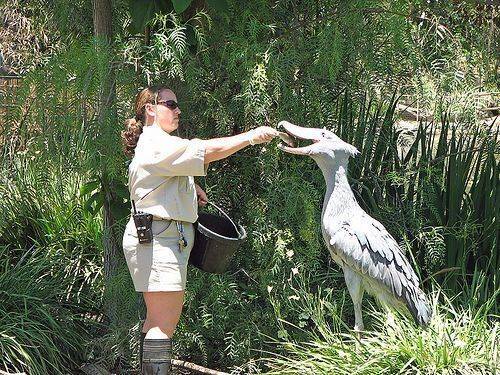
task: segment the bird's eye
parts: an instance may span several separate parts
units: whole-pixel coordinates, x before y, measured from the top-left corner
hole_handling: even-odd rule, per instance
[[[326,133],[324,132],[321,133],[322,137],[325,137]]]

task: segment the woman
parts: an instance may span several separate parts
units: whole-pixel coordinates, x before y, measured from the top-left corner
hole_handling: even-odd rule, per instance
[[[135,103],[135,118],[125,121],[126,130],[122,132],[125,153],[133,158],[129,166],[129,190],[137,211],[153,214],[152,230],[154,239],[148,243],[140,243],[136,227],[132,216],[127,224],[123,239],[123,249],[136,292],[142,292],[147,310],[146,319],[143,325],[141,339],[141,361],[143,374],[170,374],[172,350],[171,338],[178,322],[182,309],[188,261],[194,238],[193,224],[197,219],[197,204],[203,205],[207,203],[207,195],[194,181],[193,176],[204,176],[210,162],[225,158],[249,145],[270,142],[278,133],[274,128],[262,127],[234,136],[207,140],[195,139],[189,140],[170,135],[178,128],[181,111],[178,106],[175,93],[168,88],[155,86],[144,89],[137,95]]]

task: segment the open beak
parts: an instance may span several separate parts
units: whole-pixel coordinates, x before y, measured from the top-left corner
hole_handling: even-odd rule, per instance
[[[295,147],[295,139],[287,133],[285,132],[279,132],[279,136],[281,140],[291,147]]]
[[[286,152],[299,155],[310,155],[312,151],[311,145],[304,146],[302,147],[298,147],[300,141],[304,140],[311,141],[314,143],[319,142],[315,129],[303,128],[292,124],[286,121],[282,121],[278,124],[278,128],[282,127],[286,131],[282,133],[281,132],[280,137],[288,146],[286,146],[282,143],[277,146],[281,149]]]

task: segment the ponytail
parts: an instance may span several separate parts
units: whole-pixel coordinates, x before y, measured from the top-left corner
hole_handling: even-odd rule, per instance
[[[130,157],[134,156],[135,151],[139,138],[143,131],[143,123],[141,119],[137,119],[137,115],[136,118],[130,118],[125,121],[125,130],[121,132],[122,142],[123,146],[123,150],[126,155]]]

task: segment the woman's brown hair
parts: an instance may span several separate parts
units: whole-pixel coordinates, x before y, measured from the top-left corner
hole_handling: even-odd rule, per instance
[[[125,129],[121,133],[124,154],[130,157],[134,156],[136,146],[146,121],[145,112],[145,107],[147,103],[155,104],[155,100],[160,91],[165,90],[170,90],[164,86],[149,86],[140,91],[136,96],[134,108],[135,110],[135,117],[124,121]]]

